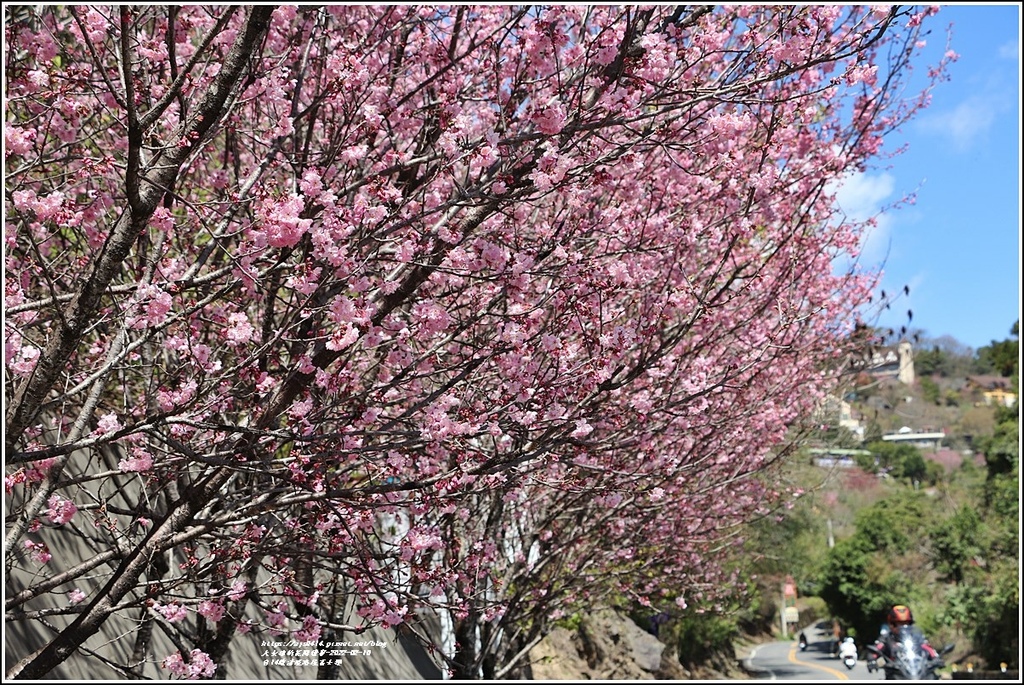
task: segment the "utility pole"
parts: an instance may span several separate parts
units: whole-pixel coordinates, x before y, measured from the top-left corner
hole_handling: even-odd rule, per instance
[[[827,518],[827,540],[828,548],[830,549],[834,548],[835,544],[832,522],[831,518]]]

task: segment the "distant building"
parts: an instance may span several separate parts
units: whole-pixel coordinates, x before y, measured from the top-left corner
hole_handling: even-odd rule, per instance
[[[968,386],[973,390],[981,393],[985,406],[996,406],[1013,407],[1017,400],[1017,395],[1011,391],[1010,379],[999,376],[990,376],[976,375],[967,377]]]
[[[839,425],[854,434],[859,440],[863,441],[865,434],[865,427],[860,420],[858,415],[854,410],[851,404],[845,401],[840,401]]]
[[[883,435],[881,440],[901,444],[908,444],[923,450],[927,450],[938,451],[945,436],[944,432],[916,432],[905,426],[896,433]]]
[[[871,355],[863,360],[858,366],[867,373],[877,378],[895,378],[905,385],[912,385],[916,378],[913,357],[913,347],[909,341],[901,341],[898,345],[882,347],[872,351]]]
[[[865,428],[859,419],[859,415],[855,411],[849,402],[830,395],[825,398],[818,408],[814,418],[827,425],[837,424],[849,431],[860,440],[864,440]]]
[[[825,468],[853,468],[857,465],[855,457],[859,455],[864,456],[870,456],[871,452],[867,450],[839,449],[832,448],[813,448],[808,450],[813,460],[814,465]]]

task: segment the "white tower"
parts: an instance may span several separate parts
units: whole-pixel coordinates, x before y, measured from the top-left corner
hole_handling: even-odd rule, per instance
[[[915,373],[914,369],[912,345],[907,341],[901,341],[898,346],[899,366],[898,378],[900,382],[906,385],[912,385],[915,381]]]

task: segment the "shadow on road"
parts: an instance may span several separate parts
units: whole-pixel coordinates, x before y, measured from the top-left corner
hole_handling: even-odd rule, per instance
[[[801,680],[805,678],[808,672],[806,669],[801,669],[795,666],[791,667],[781,666],[776,665],[771,668],[770,676],[766,674],[764,678],[770,677],[775,680]]]
[[[809,641],[805,650],[798,650],[798,653],[813,656],[817,659],[838,659],[838,653],[836,650],[835,644],[832,640],[824,639]]]
[[[813,642],[808,644],[807,648],[802,653],[814,653],[830,655],[834,653],[831,644],[828,642]]]

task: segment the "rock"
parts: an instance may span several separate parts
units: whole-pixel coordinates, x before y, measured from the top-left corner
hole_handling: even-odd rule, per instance
[[[576,634],[564,628],[556,628],[530,651],[531,679],[538,680],[577,680],[593,678],[591,669],[580,653]]]
[[[691,675],[681,665],[664,643],[637,626],[631,619],[610,609],[602,609],[584,617],[577,632],[558,627],[530,652],[532,680],[622,680],[687,679]]]

